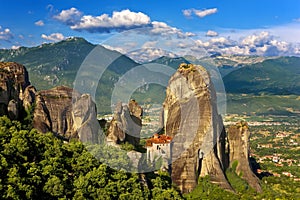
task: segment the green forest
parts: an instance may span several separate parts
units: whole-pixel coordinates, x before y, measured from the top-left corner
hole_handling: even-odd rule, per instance
[[[0,191],[1,199],[181,199],[182,197],[178,191],[171,185],[171,180],[166,172],[142,174],[144,175],[127,173],[123,170],[114,170],[101,163],[87,150],[83,144],[77,141],[72,141],[65,143],[61,140],[55,137],[52,133],[42,134],[33,129],[29,129],[17,121],[12,121],[5,117],[0,117],[0,174]],[[145,183],[141,180],[147,180]]]
[[[261,182],[264,193],[256,193],[237,175],[233,171],[229,169],[226,174],[236,193],[223,190],[209,181],[209,177],[199,179],[199,184],[196,189],[189,194],[182,195],[176,187],[171,183],[171,179],[168,173],[160,171],[141,174],[133,173],[128,173],[124,170],[115,170],[101,163],[101,159],[96,158],[86,149],[96,147],[87,147],[78,141],[74,140],[67,143],[55,137],[52,133],[42,134],[22,123],[17,121],[12,121],[5,116],[0,117],[0,190],[0,199],[263,199],[300,199],[300,184],[287,178],[269,177],[264,177]],[[125,168],[130,164],[123,160],[121,168]],[[110,148],[105,156],[110,156],[109,152],[116,149]]]

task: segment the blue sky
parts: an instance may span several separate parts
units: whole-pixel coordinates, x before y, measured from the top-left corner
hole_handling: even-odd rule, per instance
[[[46,0],[0,0],[0,48],[16,48],[20,46],[36,46],[46,42],[55,42],[73,36],[83,37],[93,43],[104,43],[114,35],[138,28],[143,28],[158,35],[174,35],[193,40],[195,45],[205,49],[209,52],[219,52],[229,54],[281,55],[300,55],[299,45],[300,41],[300,0],[294,0],[259,0],[247,0],[243,1],[231,0],[224,1],[218,0],[189,0],[185,1],[179,0],[168,1],[146,0],[62,0],[50,1]],[[125,52],[128,48],[120,45],[111,47]],[[155,45],[150,38],[143,43]],[[107,46],[111,46],[110,42]]]

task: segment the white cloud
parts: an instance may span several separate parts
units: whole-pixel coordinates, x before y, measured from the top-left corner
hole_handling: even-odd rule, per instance
[[[44,26],[44,22],[41,20],[37,21],[35,23],[36,26]]]
[[[82,15],[82,12],[73,7],[67,10],[63,10],[57,15],[53,16],[53,18],[68,25],[74,25],[78,23],[79,22]]]
[[[186,32],[184,33],[186,37],[191,37],[196,36],[196,34],[191,32]]]
[[[226,44],[230,45],[231,43],[227,38],[223,37],[220,37],[216,38],[212,38],[210,41],[210,43],[215,44]]]
[[[102,46],[108,49],[113,51],[117,51],[122,54],[126,54],[127,50],[123,47],[116,47],[104,44],[102,44]]]
[[[233,46],[232,47],[228,47],[221,49],[221,52],[225,54],[241,55],[250,55],[250,49],[249,47]]]
[[[198,17],[203,18],[209,15],[210,15],[214,14],[218,12],[218,9],[216,8],[207,9],[199,10],[192,8],[190,9],[183,10],[183,15],[187,17],[191,17],[192,15],[196,15]]]
[[[217,13],[218,9],[217,11],[217,8],[211,8],[213,9],[198,10],[194,9],[193,11],[195,15],[201,18],[205,17],[209,15]]]
[[[152,28],[151,33],[155,34],[168,35],[172,35],[176,34],[180,32],[180,30],[174,27],[172,27],[163,22],[154,21],[153,23],[152,21]]]
[[[177,57],[174,53],[170,52],[167,51],[159,48],[142,48],[137,51],[133,51],[128,53],[127,55],[134,60],[140,63],[143,63],[148,62],[163,56],[172,57]]]
[[[20,48],[20,46],[19,46],[14,45],[10,48],[13,49],[15,50]]]
[[[74,30],[80,30],[78,31],[85,30],[91,32],[109,32],[113,30],[119,31],[126,30],[134,28],[141,27],[149,25],[151,21],[149,16],[141,12],[133,12],[127,9],[119,12],[118,11],[114,11],[111,17],[107,14],[103,14],[99,16],[86,15],[82,16],[80,20],[69,27]]]
[[[296,47],[293,49],[293,53],[296,55],[300,55],[300,47]]]
[[[122,32],[122,31],[135,29],[136,31],[147,35],[166,36],[175,35],[180,38],[191,37],[195,36],[195,34],[191,32],[184,32],[177,28],[170,26],[164,22],[155,21],[151,21],[149,16],[141,12],[133,12],[128,9],[120,11],[114,11],[111,15],[107,14],[103,14],[98,16],[89,15],[85,15],[80,11],[75,8],[71,8],[67,10],[62,10],[59,14],[54,16],[54,20],[55,19],[70,27],[72,29],[78,31],[87,31],[91,33],[110,33],[111,31],[115,31]]]
[[[172,27],[163,22],[154,21],[151,23],[152,25],[150,32],[151,34],[156,35],[167,36],[171,36],[175,35],[179,38],[181,38],[192,37],[196,35],[196,34],[189,32],[184,32],[178,28]]]
[[[271,36],[269,32],[265,31],[260,32],[262,33],[250,35],[243,39],[241,43],[243,45],[247,45],[253,47],[258,46],[262,46],[266,43],[268,43],[271,39],[272,41],[273,36]]]
[[[157,45],[157,41],[149,41],[145,42],[142,46],[142,48],[153,48]]]
[[[192,9],[187,9],[182,11],[184,16],[189,17],[191,16],[193,12]]]
[[[279,51],[284,52],[288,52],[290,50],[291,46],[292,45],[284,41],[272,40],[271,39],[270,43],[272,46],[276,46]]]
[[[210,37],[214,37],[218,36],[218,33],[214,31],[210,30],[208,30],[206,34],[206,36]]]
[[[224,54],[252,55],[267,56],[279,56],[300,55],[297,49],[297,43],[293,43],[289,42],[279,39],[279,36],[274,35],[269,32],[264,30],[260,32],[256,32],[251,34],[247,32],[243,32],[238,39],[236,36],[235,39],[231,39],[230,36],[224,37],[216,37],[206,41],[197,40],[197,45],[204,47],[207,51],[211,51],[220,52]]]
[[[42,34],[41,37],[42,38],[46,40],[57,42],[58,41],[64,40],[66,38],[62,35],[64,34],[58,33],[53,33],[49,35]]]
[[[5,41],[10,42],[11,39],[13,39],[13,35],[11,31],[9,31],[11,30],[7,28],[3,29],[0,25],[0,40],[4,40]]]
[[[195,40],[196,45],[200,47],[209,47],[210,45],[210,43],[208,42],[204,42],[201,40]]]
[[[137,32],[132,36],[125,32],[122,38],[127,38],[125,39],[134,38],[133,41],[140,41],[139,38],[143,40],[134,48],[123,48],[122,54],[123,53],[140,62],[145,62],[159,57],[164,55],[168,56],[172,54],[180,56],[188,55],[192,55],[196,57],[201,57],[209,55],[209,54],[218,52],[222,54],[270,56],[289,56],[293,55],[300,56],[300,44],[292,43],[282,40],[278,37],[266,31],[245,34],[241,37],[232,39],[229,35],[219,34],[223,36],[216,36],[211,38],[203,37],[205,33],[197,34],[202,37],[193,40],[187,37],[178,37],[178,33],[183,34],[181,30],[170,26],[162,22],[153,22],[153,27],[149,27],[148,32]],[[122,49],[122,45],[126,46],[125,43],[117,42],[119,49]]]

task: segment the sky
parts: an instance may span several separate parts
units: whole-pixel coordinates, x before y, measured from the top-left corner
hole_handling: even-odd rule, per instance
[[[133,56],[142,56],[141,52],[148,52],[148,59],[163,54],[177,54],[191,52],[199,52],[203,50],[210,54],[214,53],[248,55],[277,56],[283,55],[294,56],[300,56],[300,0],[246,0],[242,1],[234,0],[175,0],[171,1],[161,0],[54,0],[0,0],[0,48],[17,48],[21,46],[37,46],[43,43],[56,42],[71,37],[83,37],[90,42],[108,47]],[[151,48],[157,50],[149,52]]]

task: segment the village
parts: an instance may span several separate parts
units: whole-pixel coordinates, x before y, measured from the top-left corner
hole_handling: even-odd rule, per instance
[[[238,121],[247,121],[250,127],[251,136],[250,139],[250,157],[255,159],[259,167],[255,172],[259,175],[262,174],[269,174],[278,177],[289,177],[296,181],[300,181],[300,136],[300,130],[298,127],[299,122],[297,118],[288,118],[285,116],[258,116],[254,117],[244,116],[235,115],[226,115],[224,118],[224,126],[227,128]],[[155,134],[159,130],[160,120],[161,105],[155,104],[150,106],[144,106],[144,114],[142,118],[143,124],[141,132],[141,140],[143,143],[147,153],[147,159],[149,163],[154,163],[161,159],[160,163],[162,168],[167,168],[168,163],[170,163],[172,139],[168,136]],[[112,115],[106,115],[102,117],[109,121],[112,119]]]
[[[277,116],[261,116],[251,117],[244,115],[242,116],[236,115],[226,115],[224,123],[227,127],[235,123],[236,120],[247,120],[250,127],[251,134],[250,141],[250,157],[254,158],[260,167],[256,172],[259,175],[266,174],[277,177],[288,177],[296,181],[300,181],[300,136],[299,121],[297,117]]]

